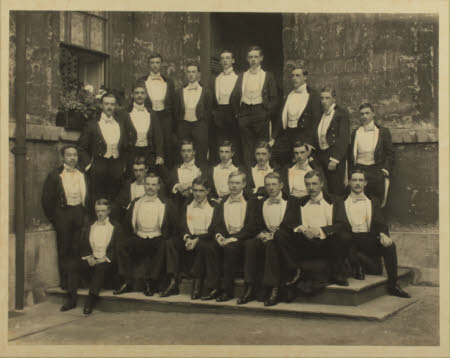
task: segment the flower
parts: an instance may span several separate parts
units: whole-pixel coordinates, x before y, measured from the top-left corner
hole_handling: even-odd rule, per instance
[[[84,89],[85,90],[91,93],[94,93],[94,88],[93,86],[88,84],[88,85],[85,86]]]

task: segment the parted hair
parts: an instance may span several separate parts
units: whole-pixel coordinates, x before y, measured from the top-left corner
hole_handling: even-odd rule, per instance
[[[244,171],[237,169],[239,170],[234,171],[229,174],[228,180],[236,176],[241,176],[244,183],[248,182],[247,181],[247,175]]]
[[[352,178],[353,174],[363,174],[366,181],[367,179],[367,174],[363,169],[359,168],[355,168],[351,170],[349,178]]]
[[[211,189],[211,185],[210,181],[206,176],[200,175],[193,180],[192,185],[200,185],[202,186],[209,191]]]
[[[316,170],[311,170],[307,172],[304,177],[305,181],[307,179],[314,178],[312,177],[317,176],[322,184],[323,182],[324,184],[325,179],[323,174],[322,171]]]
[[[292,71],[297,70],[301,70],[303,75],[306,76],[308,75],[308,71],[302,66],[295,66],[292,70]]]
[[[321,93],[326,92],[331,93],[332,97],[336,97],[336,92],[334,87],[330,85],[328,85],[324,86],[321,90]]]
[[[180,141],[180,147],[179,145],[180,152],[183,145],[192,145],[194,151],[196,150],[194,141],[188,138],[185,138]]]
[[[99,198],[101,199],[97,199],[95,203],[95,206],[104,205],[108,207],[109,209],[111,206],[110,201],[108,199],[104,198]]]
[[[112,92],[106,92],[106,93],[102,95],[101,100],[100,102],[103,103],[103,99],[108,97],[113,98],[115,99],[116,103],[118,103],[118,99],[116,95]]]
[[[152,59],[156,58],[160,58],[162,63],[162,56],[158,53],[151,53],[148,57],[148,61],[150,61]]]
[[[149,172],[148,174],[147,172],[146,178],[157,178],[158,180],[158,184],[161,184],[161,179],[157,174],[153,172]]]
[[[223,49],[219,54],[219,58],[222,54],[226,53],[230,53],[232,57],[233,58],[234,58],[234,54],[231,50],[227,49]]]
[[[247,56],[249,52],[254,51],[259,51],[259,53],[262,57],[263,56],[263,52],[260,46],[250,46],[247,51]]]
[[[60,150],[60,153],[63,157],[64,155],[66,150],[71,148],[75,148],[73,149],[77,150],[77,154],[78,153],[78,149],[76,145],[72,144],[66,144],[68,145],[64,145]]]
[[[309,148],[307,143],[301,140],[295,140],[293,144],[292,145],[292,150],[296,149],[294,148],[299,148],[304,147],[308,150]]]
[[[269,153],[271,152],[271,148],[268,142],[264,140],[261,140],[257,142],[255,146],[255,152],[257,148],[258,149],[263,148],[266,149]]]
[[[359,112],[360,111],[365,108],[369,108],[372,112],[375,112],[373,107],[372,104],[371,104],[367,102],[366,102],[362,104],[361,104],[359,108]]]
[[[231,141],[227,139],[220,141],[218,145],[218,150],[221,147],[230,147],[232,152],[234,153],[235,151],[235,146],[232,141]]]
[[[196,67],[199,72],[200,72],[200,65],[196,62],[189,62],[189,64],[188,62],[185,66],[186,71],[188,68],[189,67],[193,66]]]
[[[148,165],[144,156],[139,156],[135,157],[133,161],[133,165],[145,165],[148,169]]]
[[[272,172],[267,174],[266,174],[264,178],[264,182],[266,182],[267,179],[277,179],[280,184],[282,182],[280,174],[276,172]]]

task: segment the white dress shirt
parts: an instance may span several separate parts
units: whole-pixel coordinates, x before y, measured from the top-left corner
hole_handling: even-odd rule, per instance
[[[275,232],[279,227],[284,217],[286,209],[287,202],[282,197],[281,191],[276,198],[270,198],[266,199],[263,205],[263,215],[265,223],[268,228],[271,232]]]
[[[130,187],[131,201],[132,201],[137,198],[143,196],[145,193],[145,185],[143,184],[140,185],[135,182],[133,182]]]
[[[136,235],[144,239],[150,239],[156,237],[161,236],[161,230],[164,217],[165,208],[165,204],[161,202],[157,196],[152,197],[142,196],[135,204],[133,212],[133,225]]]
[[[178,175],[178,183],[174,186],[173,191],[173,193],[177,193],[179,184],[186,185],[184,184],[189,184],[189,186],[192,186],[192,183],[195,178],[201,175],[201,171],[200,170],[195,164],[195,159],[192,159],[190,162],[184,163],[177,169]]]
[[[213,168],[213,177],[214,183],[218,196],[222,197],[230,193],[229,188],[228,182],[229,174],[237,169],[232,163],[231,158],[230,161],[226,164],[221,163]]]
[[[202,235],[208,233],[208,229],[211,223],[213,214],[213,207],[209,204],[206,198],[203,203],[199,204],[194,200],[192,202],[187,208],[186,215],[187,225],[191,234],[194,235]]]
[[[379,129],[375,126],[373,120],[367,125],[361,127],[357,130],[355,139],[357,152],[356,159],[356,163],[366,165],[371,165],[375,164],[374,154],[376,145],[378,140],[379,133]]]
[[[202,92],[202,88],[197,81],[194,83],[189,83],[183,90],[184,101],[185,107],[185,115],[184,120],[190,122],[194,122],[198,120],[196,116],[196,108],[200,98]]]
[[[273,172],[273,170],[267,162],[264,167],[259,167],[258,163],[253,167],[252,168],[252,177],[255,185],[254,192],[255,193],[257,192],[258,188],[266,186],[265,185],[264,179],[266,175]]]
[[[357,233],[365,233],[369,232],[370,228],[371,218],[371,202],[364,193],[356,194],[352,192],[348,197],[345,202],[345,206],[348,220],[352,228],[352,232]]]
[[[225,222],[228,232],[232,235],[241,231],[244,225],[245,218],[246,214],[247,203],[241,192],[241,194],[235,198],[229,197],[224,204],[224,218]]]
[[[111,241],[114,227],[107,218],[103,223],[98,221],[95,222],[91,227],[89,239],[93,254],[92,256],[97,259],[105,257],[107,262],[111,262],[109,258],[106,255],[106,251],[110,241]]]
[[[160,73],[156,74],[150,73],[145,83],[147,91],[152,103],[152,109],[155,111],[160,111],[165,109],[164,105],[164,101],[166,94],[167,88],[167,84],[162,77]]]
[[[263,103],[262,94],[263,81],[262,70],[260,66],[255,70],[249,70],[244,73],[245,78],[245,85],[243,82],[243,91],[242,102],[251,105],[259,104]]]
[[[118,145],[120,138],[120,128],[119,124],[115,121],[113,117],[108,118],[105,113],[102,112],[101,117],[99,122],[99,126],[104,139],[106,143],[107,149],[104,155],[105,158],[111,158],[109,157],[118,158],[119,156]]]
[[[64,168],[60,175],[62,182],[66,198],[67,205],[73,206],[82,204],[83,206],[85,203],[86,189],[86,185],[84,175],[80,171],[76,169],[72,169],[64,163]]]
[[[299,118],[302,114],[306,106],[309,99],[309,94],[306,88],[306,83],[290,93],[286,101],[285,106],[284,112],[286,117],[287,127],[292,128],[297,128]]]
[[[334,115],[334,110],[335,104],[332,104],[328,110],[328,111],[324,113],[318,127],[319,145],[321,150],[325,150],[330,147],[329,146],[326,139],[326,135],[331,121]]]
[[[300,167],[296,164],[288,170],[288,185],[289,183],[290,194],[296,197],[301,197],[307,195],[306,185],[305,184],[304,177],[307,172],[313,170],[309,165],[308,160]]]
[[[332,214],[333,206],[324,200],[322,192],[316,198],[312,198],[301,208],[302,224],[308,227],[315,228],[320,228],[325,226],[332,225]],[[321,234],[320,238],[324,240],[325,236],[321,230]]]
[[[147,134],[150,127],[151,121],[151,117],[145,106],[146,105],[139,105],[135,103],[133,109],[130,115],[131,120],[136,130],[137,135],[137,139],[135,145],[137,147],[148,147],[148,141]]]
[[[230,96],[237,80],[238,76],[233,70],[232,66],[231,68],[227,70],[222,72],[216,79],[216,97],[219,105],[228,105],[229,103]]]

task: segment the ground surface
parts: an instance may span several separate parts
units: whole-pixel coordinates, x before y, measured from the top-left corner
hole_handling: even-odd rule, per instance
[[[439,344],[439,287],[430,287],[411,286],[406,289],[415,297],[420,297],[419,301],[388,319],[382,322],[362,321],[345,319],[319,318],[279,317],[275,315],[221,312],[207,309],[193,312],[186,309],[174,309],[169,305],[153,311],[111,312],[96,311],[89,317],[83,316],[81,307],[65,313],[59,312],[59,303],[49,301],[25,309],[23,314],[13,314],[9,320],[9,343],[22,345],[35,344],[55,345],[62,344],[155,344],[163,345],[176,344],[210,344],[233,345],[241,344],[276,345],[369,345],[430,346]]]

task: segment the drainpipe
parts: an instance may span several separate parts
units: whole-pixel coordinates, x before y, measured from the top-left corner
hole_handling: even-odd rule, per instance
[[[18,11],[16,14],[16,62],[15,99],[15,112],[16,122],[15,145],[13,152],[15,156],[15,261],[15,309],[22,310],[24,306],[25,256],[25,181],[26,149],[26,49],[26,15],[24,11]]]
[[[211,13],[207,12],[202,12],[200,15],[200,62],[201,80],[204,86],[209,86],[210,81],[211,63]]]

